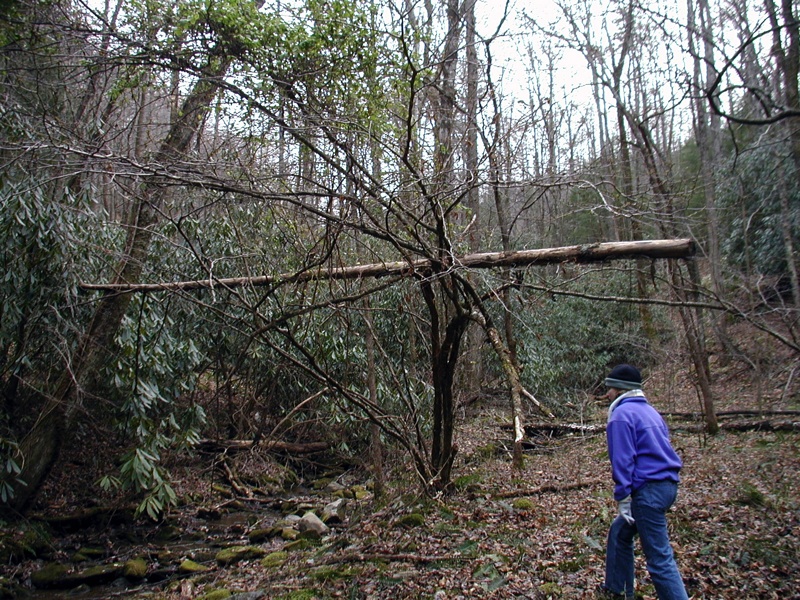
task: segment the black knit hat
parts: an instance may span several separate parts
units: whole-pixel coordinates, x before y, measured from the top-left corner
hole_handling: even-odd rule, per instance
[[[638,389],[642,387],[642,379],[640,371],[636,368],[627,364],[622,364],[613,368],[609,375],[605,380],[605,386],[611,388],[626,390]]]

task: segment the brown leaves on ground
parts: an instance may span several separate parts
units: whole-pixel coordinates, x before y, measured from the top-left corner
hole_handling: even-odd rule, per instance
[[[510,457],[490,436],[499,434],[492,423],[462,429],[462,437],[476,435],[472,440],[459,440],[462,456],[454,493],[434,500],[413,496],[414,485],[379,510],[366,503],[348,525],[317,547],[293,553],[279,569],[266,569],[257,564],[242,565],[237,572],[217,573],[217,585],[223,580],[232,590],[268,590],[275,599],[291,591],[306,590],[305,598],[592,598],[603,579],[605,534],[615,514],[604,436],[541,439],[538,449],[527,455],[524,472],[512,472]],[[685,464],[679,500],[670,514],[671,537],[691,597],[711,599],[800,598],[800,499],[797,492],[797,477],[800,470],[800,438],[796,433],[725,433],[708,440],[693,433],[672,436]],[[637,572],[639,597],[655,598],[640,550],[637,546]],[[400,526],[400,517],[417,512],[425,518],[421,526]]]

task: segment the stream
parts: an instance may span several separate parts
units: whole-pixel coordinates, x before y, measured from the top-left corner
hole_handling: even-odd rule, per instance
[[[22,566],[27,574],[22,582],[30,593],[18,597],[34,599],[140,597],[157,594],[173,582],[190,575],[180,569],[181,562],[188,559],[204,567],[214,568],[216,555],[224,547],[252,545],[248,535],[255,529],[268,529],[285,516],[271,504],[255,506],[251,509],[240,505],[229,511],[211,511],[188,508],[161,524],[121,522],[115,523],[98,519],[93,525],[74,531],[65,531],[54,534],[48,559],[34,561]],[[32,584],[30,574],[59,563],[86,576],[72,586],[71,575],[66,575],[55,583],[58,587],[43,589]],[[128,578],[112,567],[138,558],[145,560],[146,572],[144,577]],[[0,598],[14,597],[0,593]]]

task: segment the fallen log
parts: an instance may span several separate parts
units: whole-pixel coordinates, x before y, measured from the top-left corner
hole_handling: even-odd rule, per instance
[[[112,524],[127,523],[133,523],[136,507],[131,505],[126,507],[114,506],[99,506],[80,509],[72,513],[55,515],[39,514],[28,515],[31,520],[45,522],[54,530],[61,532],[72,532],[93,527],[107,527]]]
[[[696,250],[694,242],[689,239],[665,239],[622,242],[614,242],[503,252],[488,252],[449,257],[446,264],[426,259],[375,263],[345,267],[312,269],[299,272],[252,277],[216,278],[210,273],[208,278],[199,280],[153,283],[81,283],[79,287],[85,290],[97,290],[111,292],[127,292],[184,291],[217,287],[230,288],[245,286],[265,286],[283,283],[330,280],[346,280],[390,276],[410,276],[416,273],[430,273],[435,267],[440,269],[518,267],[554,264],[566,262],[587,263],[619,259],[644,258],[688,258],[694,255]]]
[[[369,562],[402,562],[426,564],[444,561],[466,560],[463,556],[453,555],[422,555],[410,553],[372,553],[350,552],[348,553],[332,555],[320,561],[323,564],[358,563]]]
[[[524,427],[525,433],[530,437],[539,437],[543,436],[554,437],[558,437],[571,434],[588,435],[596,435],[605,432],[605,424],[576,424],[572,423],[554,424],[529,424]],[[511,428],[509,424],[505,424],[500,427],[505,430]]]
[[[747,431],[776,431],[795,432],[800,431],[800,421],[778,421],[776,422],[763,420],[765,421],[733,423],[724,423],[720,425],[721,430],[742,432]]]
[[[749,416],[762,418],[772,416],[772,417],[789,416],[800,416],[800,411],[792,410],[732,410],[730,411],[721,411],[716,413],[717,418],[735,417],[739,416],[744,417]],[[702,413],[696,412],[662,412],[661,414],[666,418],[687,419],[702,420],[704,417]]]
[[[526,435],[531,438],[540,437],[559,437],[567,435],[578,435],[587,436],[603,434],[606,428],[605,423],[593,424],[545,424],[529,424],[524,427]],[[791,432],[800,431],[800,421],[786,420],[772,420],[762,419],[755,421],[748,421],[726,422],[720,423],[720,430],[741,432],[752,431],[786,431]],[[698,433],[704,431],[705,425],[673,425],[669,428],[676,432]],[[513,426],[509,424],[504,424],[499,427],[504,430],[512,430]],[[698,419],[703,418],[698,414]]]
[[[523,488],[492,494],[492,497],[498,499],[504,499],[539,495],[547,493],[561,493],[571,491],[607,484],[607,479],[597,479],[561,484],[551,484],[545,485],[535,488]]]
[[[201,440],[197,445],[198,450],[202,452],[214,453],[225,452],[235,452],[249,450],[255,446],[261,449],[272,452],[280,452],[295,455],[309,454],[324,451],[330,448],[330,444],[323,442],[295,443],[273,440],[264,440],[257,442],[250,440]]]

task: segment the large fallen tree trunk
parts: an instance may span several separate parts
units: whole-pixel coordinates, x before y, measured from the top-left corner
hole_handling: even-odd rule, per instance
[[[526,435],[531,438],[540,437],[558,437],[568,435],[597,435],[605,433],[606,424],[575,424],[565,423],[563,424],[529,424],[524,427]],[[784,420],[771,421],[766,419],[756,421],[743,421],[720,423],[720,430],[741,432],[750,431],[777,431],[800,432],[800,421]],[[673,425],[669,428],[675,432],[701,432],[705,428],[701,425]],[[513,430],[514,426],[510,424],[505,424],[500,427],[505,430]]]
[[[629,258],[688,258],[695,254],[695,244],[691,239],[626,241],[507,252],[495,252],[477,253],[452,258],[447,268],[474,268],[519,267],[567,262],[586,263]],[[353,279],[397,275],[401,276],[430,271],[434,265],[430,259],[376,263],[347,267],[311,270],[270,276],[227,278],[215,278],[212,273],[207,279],[190,281],[143,284],[129,283],[81,284],[81,289],[114,292],[127,292],[184,291],[207,288],[222,287],[263,286],[316,280]]]
[[[800,411],[794,410],[764,410],[760,411],[756,410],[734,410],[730,411],[719,411],[716,416],[723,418],[728,417],[763,417],[786,416],[800,416]],[[662,416],[666,418],[671,418],[693,420],[698,420],[703,419],[702,413],[696,412],[662,412]]]

